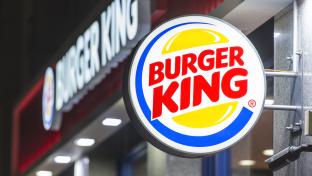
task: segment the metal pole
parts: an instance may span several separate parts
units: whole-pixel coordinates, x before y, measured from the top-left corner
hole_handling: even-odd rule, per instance
[[[293,51],[292,56],[293,60],[292,64],[293,66],[293,70],[294,72],[298,72],[299,59],[299,55],[297,54],[298,48],[298,10],[297,1],[295,0],[293,3]]]
[[[277,72],[273,71],[265,71],[265,75],[267,76],[280,77],[295,77],[299,75],[295,72],[289,71],[275,71]]]
[[[282,110],[295,111],[301,109],[301,106],[287,105],[275,105],[268,104],[264,105],[265,110],[266,109],[273,110]]]

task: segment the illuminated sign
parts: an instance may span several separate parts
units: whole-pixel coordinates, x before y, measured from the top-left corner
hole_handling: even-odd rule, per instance
[[[149,34],[140,45],[134,54],[132,62],[129,68],[125,90],[125,99],[129,114],[141,133],[155,146],[169,153],[189,157],[202,157],[226,149],[241,139],[250,131],[257,121],[262,111],[266,90],[266,83],[261,59],[251,42],[237,29],[224,21],[211,17],[194,15],[176,18],[161,25]]]
[[[46,70],[44,79],[44,83],[42,99],[42,113],[44,128],[48,130],[49,129],[52,127],[53,122],[55,98],[55,91],[54,76],[53,69],[49,67]]]
[[[138,41],[149,31],[150,17],[149,7],[150,7],[149,1],[127,0],[114,0],[107,8],[104,12],[102,12],[99,19],[94,21],[81,35],[79,35],[75,42],[57,63],[54,71],[49,67],[46,72],[46,75],[55,75],[55,91],[53,88],[53,102],[49,100],[50,94],[44,94],[42,103],[43,119],[44,123],[51,120],[51,125],[44,125],[46,130],[57,130],[60,126],[62,112],[70,110],[82,97],[108,74],[112,68],[117,66],[119,62],[126,58]],[[44,87],[52,87],[49,85],[45,85],[51,81],[45,80]],[[47,88],[50,92],[52,89]],[[53,107],[51,112],[52,105]]]

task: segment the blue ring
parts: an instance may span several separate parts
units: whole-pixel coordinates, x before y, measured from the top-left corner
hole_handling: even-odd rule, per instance
[[[135,82],[136,92],[139,104],[145,117],[154,128],[163,135],[170,140],[183,145],[194,147],[206,147],[216,145],[224,142],[230,139],[242,130],[246,125],[249,121],[253,114],[253,112],[248,109],[244,107],[242,109],[237,117],[229,126],[222,130],[214,134],[205,136],[192,136],[179,133],[169,128],[164,125],[158,120],[151,120],[151,111],[148,106],[144,96],[142,85],[142,73],[144,64],[147,56],[152,47],[157,41],[159,39],[165,34],[170,31],[178,27],[191,24],[197,24],[212,25],[208,23],[198,22],[187,22],[172,26],[168,28],[161,32],[153,38],[144,50],[140,58],[136,71]]]

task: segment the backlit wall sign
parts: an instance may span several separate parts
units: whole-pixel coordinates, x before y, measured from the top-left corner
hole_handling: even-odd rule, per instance
[[[169,21],[161,25],[149,34],[137,49],[129,69],[125,86],[125,96],[127,108],[129,114],[141,133],[155,146],[169,153],[187,157],[202,157],[226,149],[241,139],[250,131],[257,121],[262,111],[266,90],[265,79],[262,62],[254,47],[244,34],[230,24],[215,18],[204,16],[184,16]]]
[[[75,103],[79,102],[82,97],[109,73],[112,67],[116,67],[120,61],[126,58],[126,57],[137,43],[150,29],[150,6],[149,1],[145,0],[141,1],[137,0],[115,0],[108,6],[106,10],[101,13],[100,17],[96,20],[78,37],[74,43],[57,63],[55,69],[47,68],[45,76],[42,101],[42,114],[45,130],[57,130],[60,126],[62,111],[69,111]]]

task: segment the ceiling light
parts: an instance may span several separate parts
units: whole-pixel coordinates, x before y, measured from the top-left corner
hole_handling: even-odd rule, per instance
[[[69,156],[56,156],[54,159],[55,163],[64,164],[72,162],[71,161],[71,157]]]
[[[240,162],[239,160],[239,165],[244,166],[251,166],[255,165],[256,161],[252,160],[241,160]]]
[[[274,33],[274,38],[276,38],[280,36],[281,34],[277,32]]]
[[[266,99],[265,102],[266,105],[273,105],[274,104],[274,100],[272,99]]]
[[[272,156],[274,153],[273,149],[265,149],[267,150],[263,150],[262,154],[263,152],[263,155],[268,156]]]
[[[36,172],[36,176],[52,176],[53,175],[51,171],[45,171],[41,170],[43,171],[38,171]]]
[[[120,119],[112,118],[107,118],[103,120],[102,123],[103,125],[108,126],[116,126],[120,125],[122,121]]]
[[[93,146],[95,143],[95,139],[87,138],[80,138],[76,140],[75,143],[77,146],[88,147]]]

